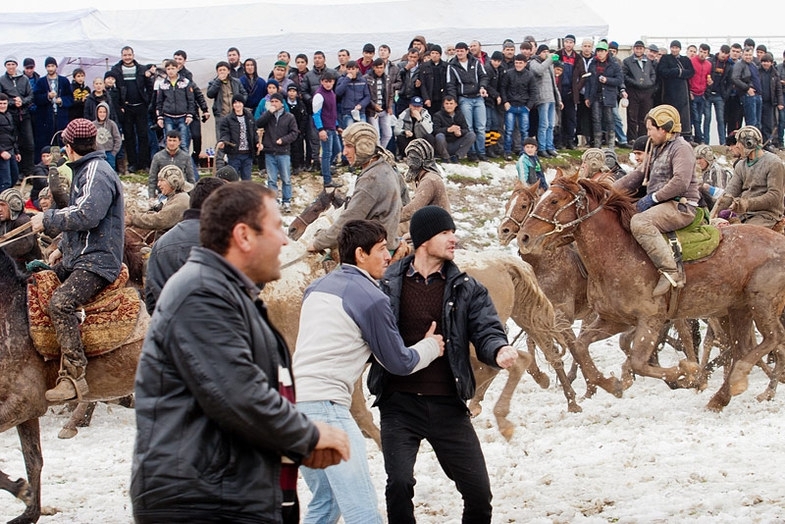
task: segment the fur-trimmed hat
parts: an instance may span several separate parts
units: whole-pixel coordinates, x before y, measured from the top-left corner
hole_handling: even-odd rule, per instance
[[[422,208],[415,212],[412,216],[409,229],[414,249],[416,250],[420,245],[442,232],[448,230],[454,231],[456,229],[454,221],[448,212],[439,206],[431,205]]]
[[[342,136],[344,143],[354,146],[355,150],[355,165],[360,166],[365,164],[374,156],[379,138],[378,133],[373,125],[365,122],[355,122],[350,125],[343,131]]]

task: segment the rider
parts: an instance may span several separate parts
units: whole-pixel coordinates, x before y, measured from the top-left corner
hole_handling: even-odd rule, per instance
[[[21,226],[30,222],[30,216],[23,212],[24,208],[24,199],[18,189],[10,188],[0,193],[0,237]],[[5,246],[5,250],[15,261],[20,269],[24,269],[26,263],[41,258],[42,254],[35,235],[21,237]]]
[[[183,219],[183,213],[189,206],[190,198],[188,193],[194,188],[193,184],[187,182],[184,173],[178,166],[173,164],[162,167],[158,174],[158,189],[166,199],[163,203],[155,206],[147,212],[143,213],[128,212],[125,217],[125,225],[155,231],[155,239],[159,238]]]
[[[728,183],[715,211],[729,210],[738,215],[741,222],[769,227],[773,227],[784,215],[783,197],[785,181],[785,166],[777,156],[763,149],[763,140],[760,132],[755,126],[744,126],[736,132],[737,145],[742,151],[742,160],[735,165],[735,173]]]
[[[705,204],[708,208],[712,208],[715,202],[722,194],[733,173],[728,167],[721,165],[717,162],[713,151],[709,145],[702,144],[695,147],[696,165],[702,180],[699,190],[701,195],[702,205]]]
[[[637,168],[632,172],[614,183],[614,187],[632,194],[644,185],[647,194],[637,202],[637,213],[630,219],[630,229],[635,238],[648,255],[661,274],[652,294],[656,297],[664,294],[672,287],[684,287],[685,280],[678,268],[668,242],[661,233],[673,231],[687,226],[693,221],[700,196],[698,190],[699,181],[695,173],[695,159],[691,146],[680,134],[681,124],[678,110],[672,106],[663,104],[654,108],[646,115],[646,127],[652,146],[650,160]]]
[[[434,154],[434,149],[430,143],[421,138],[415,138],[405,149],[405,161],[408,167],[406,182],[414,182],[416,188],[412,200],[402,209],[400,218],[401,222],[407,222],[417,210],[428,205],[436,205],[450,212],[450,204],[445,186],[435,161]]]
[[[51,402],[62,402],[83,396],[88,392],[85,374],[87,362],[79,329],[80,320],[77,310],[118,278],[122,263],[124,231],[124,211],[123,190],[119,177],[106,161],[104,153],[96,150],[97,129],[91,121],[84,119],[75,119],[68,124],[61,136],[73,175],[68,206],[61,209],[51,209],[32,218],[34,231],[45,231],[48,236],[63,232],[60,248],[62,259],[53,268],[62,283],[55,291],[50,302],[50,314],[62,352],[60,372],[56,387],[46,392],[46,399]]]

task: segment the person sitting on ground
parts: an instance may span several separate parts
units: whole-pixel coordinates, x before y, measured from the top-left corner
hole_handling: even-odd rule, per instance
[[[434,148],[425,140],[419,138],[412,141],[405,150],[405,161],[408,167],[408,171],[406,175],[406,181],[415,184],[414,196],[408,204],[402,208],[400,222],[408,222],[416,211],[428,205],[436,205],[450,212],[450,204],[445,186],[434,158]]]
[[[442,104],[442,109],[433,116],[433,130],[436,152],[443,161],[457,163],[458,159],[465,158],[469,150],[476,140],[475,133],[469,129],[466,119],[461,111],[456,111],[458,103],[455,97],[451,95],[445,95]]]
[[[630,219],[630,231],[661,274],[651,296],[657,297],[666,293],[672,288],[682,288],[685,283],[684,275],[679,271],[670,246],[662,233],[674,231],[687,226],[694,220],[700,196],[698,190],[699,181],[695,173],[695,158],[691,146],[680,134],[682,129],[679,111],[673,106],[664,104],[654,108],[648,113],[645,121],[651,145],[650,160],[613,184],[615,188],[633,195],[644,187],[647,194],[636,203],[638,212]]]
[[[24,212],[24,200],[21,193],[17,189],[11,188],[0,193],[0,237],[30,222],[30,216]],[[16,263],[20,270],[24,270],[27,263],[42,258],[42,254],[35,235],[21,237],[26,231],[19,233],[20,238],[2,247],[5,251]]]
[[[699,170],[699,174],[702,180],[699,190],[701,195],[701,206],[709,209],[713,208],[716,201],[723,193],[725,188],[733,173],[728,167],[721,165],[717,162],[713,151],[709,145],[702,144],[695,147],[696,166]]]
[[[785,208],[783,197],[785,190],[785,166],[778,156],[763,149],[763,137],[756,127],[747,125],[738,130],[736,134],[737,145],[743,150],[742,161],[736,164],[734,174],[726,186],[725,191],[713,211],[714,214],[718,213],[721,218],[730,218],[737,216],[740,222],[772,228],[782,219]]]
[[[523,151],[516,165],[519,180],[529,186],[538,183],[540,191],[544,191],[548,189],[548,185],[544,175],[543,169],[537,154],[538,147],[536,138],[528,137],[523,142]]]
[[[129,226],[156,231],[155,238],[157,239],[183,219],[183,213],[189,206],[189,193],[194,186],[185,180],[182,170],[173,164],[162,168],[159,172],[158,188],[165,199],[161,207],[155,206],[149,211],[144,213],[126,213],[125,224]]]
[[[646,150],[648,142],[648,135],[641,135],[635,139],[633,145],[632,152],[635,162],[635,167],[641,166],[644,162],[646,158]]]
[[[433,135],[434,127],[429,111],[423,107],[423,101],[421,97],[416,96],[410,99],[409,107],[398,115],[394,131],[399,152],[405,151],[408,145],[415,139],[424,139],[434,146],[435,140]]]

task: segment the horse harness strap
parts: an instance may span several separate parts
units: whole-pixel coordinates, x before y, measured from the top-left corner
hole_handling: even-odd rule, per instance
[[[585,189],[581,188],[576,194],[562,186],[558,186],[562,189],[573,195],[573,199],[562,206],[555,212],[552,219],[544,218],[533,212],[529,216],[552,225],[555,228],[541,236],[547,236],[562,232],[564,229],[576,226],[594,215],[604,208],[602,202],[594,209],[585,213],[584,215],[580,215],[580,210],[584,209],[588,210],[588,204]],[[566,223],[557,222],[556,218],[560,213],[574,205],[576,208],[576,219]]]

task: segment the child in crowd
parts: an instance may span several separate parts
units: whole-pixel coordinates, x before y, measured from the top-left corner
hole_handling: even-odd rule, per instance
[[[287,89],[287,93],[286,104],[295,118],[299,132],[297,138],[291,146],[291,159],[293,174],[299,174],[305,168],[305,141],[307,138],[308,121],[309,115],[304,102],[300,99],[297,86],[294,84],[290,84]]]
[[[267,80],[267,94],[259,103],[254,112],[254,118],[255,120],[261,117],[262,114],[266,111],[266,107],[272,95],[280,92],[280,84],[274,79],[272,78]],[[288,104],[284,103],[284,111],[289,112]]]
[[[519,180],[528,185],[531,185],[539,182],[539,187],[544,191],[548,189],[548,185],[545,179],[543,169],[537,154],[538,144],[536,138],[530,137],[524,140],[523,145],[523,152],[516,165]]]
[[[73,79],[71,83],[73,98],[73,103],[69,109],[69,121],[78,118],[84,118],[85,102],[90,93],[90,89],[85,82],[85,70],[78,68],[73,71]]]
[[[108,102],[100,102],[96,109],[96,118],[93,122],[97,129],[96,144],[98,150],[104,151],[107,161],[113,169],[116,169],[116,156],[122,146],[122,138],[116,123],[110,119],[111,111]]]

